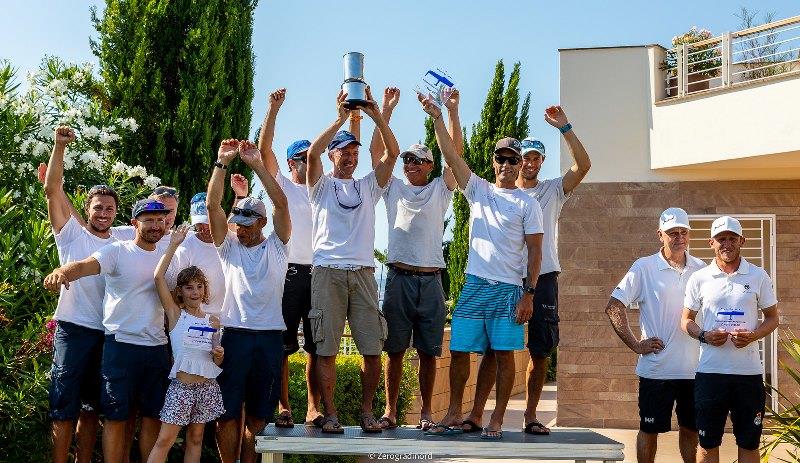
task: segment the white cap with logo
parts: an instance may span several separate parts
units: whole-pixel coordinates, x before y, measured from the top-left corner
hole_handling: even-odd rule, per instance
[[[711,230],[710,234],[712,238],[723,232],[728,231],[732,232],[740,236],[743,236],[743,232],[741,224],[738,220],[732,217],[728,216],[723,216],[718,218],[712,223]]]
[[[432,153],[430,149],[424,145],[420,144],[412,144],[408,149],[400,154],[401,159],[406,156],[414,156],[420,159],[426,160],[434,163],[434,158]]]
[[[659,219],[659,229],[664,232],[677,227],[685,228],[691,230],[688,215],[685,210],[675,207],[671,207],[662,212]]]

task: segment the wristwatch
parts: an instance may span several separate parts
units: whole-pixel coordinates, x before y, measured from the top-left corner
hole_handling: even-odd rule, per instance
[[[227,170],[227,165],[224,164],[218,160],[214,162],[213,166],[216,167],[217,167],[223,170]]]
[[[524,286],[523,288],[523,292],[533,295],[535,294],[535,287],[531,286]]]
[[[699,334],[698,339],[701,344],[703,343],[707,343],[705,336],[706,331],[705,330],[701,330]]]

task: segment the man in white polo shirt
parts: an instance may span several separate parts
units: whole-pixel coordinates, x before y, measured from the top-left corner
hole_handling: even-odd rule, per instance
[[[268,419],[272,418],[279,399],[282,362],[282,332],[285,328],[280,304],[287,266],[287,244],[292,230],[286,195],[264,166],[258,148],[250,142],[228,139],[221,143],[208,188],[207,208],[211,233],[218,250],[225,278],[226,289],[220,321],[224,328],[221,343],[226,353],[218,380],[222,393],[225,412],[217,421],[217,441],[221,462],[233,463],[240,443],[242,462],[255,462],[255,435],[262,431]],[[221,204],[227,166],[238,155],[257,175],[273,205],[274,232],[264,238],[263,229],[267,225],[266,208],[263,202],[251,197],[240,200],[227,221]],[[245,409],[245,432],[242,438],[239,423],[243,404]],[[235,224],[235,231],[229,230],[228,224]]]
[[[127,449],[126,424],[137,410],[142,417],[139,436],[139,443],[142,461],[146,461],[157,437],[160,427],[159,415],[165,398],[170,362],[164,325],[164,311],[155,289],[153,274],[162,254],[156,247],[165,232],[165,216],[170,212],[163,203],[153,199],[143,199],[135,204],[131,215],[137,237],[132,241],[116,241],[103,247],[85,259],[69,263],[53,271],[45,280],[45,287],[54,290],[62,285],[69,289],[70,283],[81,278],[99,274],[105,276],[104,319],[105,337],[101,367],[103,382],[101,392],[101,406],[105,419],[103,430],[104,461],[121,462]]]
[[[442,246],[445,216],[457,183],[449,167],[445,167],[441,176],[428,180],[435,164],[433,154],[429,148],[420,144],[412,144],[410,148],[401,154],[407,183],[393,176],[384,196],[389,228],[387,262],[388,269],[382,310],[387,322],[388,336],[384,344],[388,357],[385,373],[386,408],[379,422],[384,429],[397,428],[397,406],[405,352],[412,343],[419,358],[419,378],[422,407],[419,428],[426,432],[433,424],[431,404],[436,374],[436,357],[440,356],[447,311],[440,270],[445,267]],[[454,90],[446,95],[445,102],[448,108],[450,136],[436,139],[441,150],[454,150],[458,156],[462,156],[463,142],[458,113],[459,92]],[[392,87],[385,89],[382,112],[387,124],[401,94],[398,89]],[[384,149],[380,134],[376,128],[370,147],[373,165],[377,167]]]
[[[779,321],[776,295],[771,280],[765,270],[746,261],[739,253],[745,241],[740,221],[724,215],[712,222],[710,245],[716,255],[712,263],[692,275],[687,285],[681,325],[688,335],[700,341],[700,355],[695,382],[695,405],[699,444],[697,458],[700,463],[717,463],[725,425],[729,412],[738,449],[738,461],[742,463],[754,463],[759,461],[759,448],[766,397],[763,380],[764,366],[759,353],[758,340],[764,338],[777,328]],[[698,312],[702,312],[702,328],[695,321]],[[763,316],[763,321],[759,321],[759,311]]]
[[[318,371],[325,413],[323,432],[343,433],[344,429],[339,423],[333,396],[336,380],[335,361],[347,319],[357,348],[364,358],[364,370],[362,377],[361,427],[366,432],[382,432],[372,413],[372,401],[379,382],[381,365],[380,356],[387,333],[386,323],[378,308],[378,290],[374,275],[375,207],[390,180],[391,174],[399,153],[399,147],[393,134],[367,89],[368,103],[362,109],[377,125],[386,148],[379,164],[363,178],[354,179],[353,174],[358,163],[358,148],[360,144],[350,132],[339,130],[348,118],[348,110],[344,107],[346,94],[340,92],[337,98],[337,120],[315,139],[308,150],[307,182],[312,209],[313,237],[312,309],[309,315],[319,360]],[[326,146],[334,168],[330,174],[323,174],[321,155]]]
[[[682,208],[669,208],[660,215],[657,236],[663,247],[656,253],[636,260],[612,293],[605,311],[617,335],[633,351],[640,355],[636,369],[639,380],[639,398],[640,430],[637,436],[637,458],[640,463],[651,463],[655,461],[658,433],[670,432],[673,406],[679,423],[679,450],[685,463],[695,462],[697,443],[694,407],[694,379],[699,351],[698,343],[681,329],[681,318],[686,284],[692,274],[705,266],[704,262],[688,254],[690,231],[688,215]],[[637,303],[640,314],[641,338],[634,335],[628,323],[626,308]]]

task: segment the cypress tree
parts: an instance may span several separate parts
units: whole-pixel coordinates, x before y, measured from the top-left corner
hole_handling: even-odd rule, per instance
[[[219,142],[225,138],[248,138],[253,89],[252,14],[258,0],[207,0],[200,2],[189,0],[152,0],[147,2],[131,0],[107,0],[102,18],[93,10],[92,19],[100,37],[92,43],[92,49],[100,63],[100,71],[106,86],[108,104],[119,116],[136,118],[139,130],[126,140],[123,161],[132,165],[144,165],[165,184],[176,186],[181,192],[179,212],[188,213],[188,201],[195,192],[204,191]]]

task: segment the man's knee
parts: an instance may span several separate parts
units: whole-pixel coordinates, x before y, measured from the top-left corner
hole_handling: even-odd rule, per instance
[[[260,433],[266,425],[266,421],[265,419],[250,417],[245,417],[245,424],[247,428],[251,433],[256,434]]]

